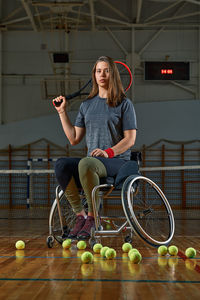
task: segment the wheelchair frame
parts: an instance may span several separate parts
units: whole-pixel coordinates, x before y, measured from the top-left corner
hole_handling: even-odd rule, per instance
[[[92,202],[94,214],[95,224],[95,228],[91,228],[91,236],[89,240],[89,243],[92,248],[99,238],[106,237],[117,236],[125,229],[130,231],[129,235],[126,236],[124,242],[132,242],[133,232],[137,234],[143,241],[154,247],[158,247],[161,245],[168,245],[174,236],[175,226],[174,218],[172,210],[170,205],[167,199],[162,191],[153,181],[146,177],[136,174],[134,174],[127,177],[123,184],[121,191],[121,197],[122,205],[126,219],[124,223],[115,230],[104,230],[101,224],[101,220],[105,219],[110,217],[100,217],[97,206],[96,195],[98,190],[105,189],[113,190],[115,188],[113,184],[101,184],[93,188],[92,195]],[[168,218],[169,228],[169,232],[168,237],[164,240],[155,239],[149,234],[145,231],[138,220],[143,218],[145,220],[146,216],[153,214],[153,209],[149,208],[144,210],[140,212],[141,217],[136,215],[133,208],[134,202],[134,197],[137,193],[138,183],[141,182],[147,184],[150,189],[154,191],[156,195],[158,195],[161,202],[166,211],[166,215]],[[54,238],[60,243],[65,239],[66,239],[70,228],[64,226],[63,224],[61,208],[60,202],[64,196],[64,193],[59,186],[56,189],[56,197],[51,208],[49,219],[49,235],[47,238],[47,244],[49,248],[53,248]],[[54,213],[57,208],[59,218],[60,228],[60,235],[54,235],[53,225]],[[73,223],[76,217],[72,210],[72,214],[70,222]]]

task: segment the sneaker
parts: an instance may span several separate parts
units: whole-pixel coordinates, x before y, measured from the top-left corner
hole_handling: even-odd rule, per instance
[[[87,220],[83,217],[85,216],[80,215],[76,217],[76,222],[74,227],[72,231],[71,230],[68,236],[68,238],[76,238],[77,236],[77,235],[83,227],[86,221]]]
[[[91,228],[93,228],[94,227],[95,229],[95,222],[94,217],[90,216],[88,216],[86,220],[85,224],[78,234],[77,235],[77,239],[81,240],[84,239],[82,240],[88,239],[90,238],[90,234]]]

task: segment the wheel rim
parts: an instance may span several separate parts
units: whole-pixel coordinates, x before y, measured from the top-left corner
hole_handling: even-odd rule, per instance
[[[170,206],[165,196],[161,190],[154,182],[147,178],[142,176],[133,176],[128,177],[123,186],[122,191],[122,201],[124,212],[128,220],[130,225],[137,234],[146,242],[153,246],[158,246],[164,244],[168,244],[171,240],[174,234],[174,219],[172,211]],[[135,195],[131,198],[131,189],[135,189]],[[142,190],[137,190],[136,194],[136,188]],[[150,192],[148,196],[146,192]]]

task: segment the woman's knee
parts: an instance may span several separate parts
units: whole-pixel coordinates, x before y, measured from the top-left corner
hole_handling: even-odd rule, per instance
[[[107,176],[106,169],[103,163],[96,159],[97,158],[91,157],[86,157],[82,159],[81,159],[78,166],[79,174],[80,175],[84,176],[89,172],[96,173],[100,176],[102,177]]]
[[[78,172],[78,164],[80,160],[79,158],[73,158],[67,157],[65,158],[60,158],[56,161],[55,166],[55,170],[56,176],[61,176],[66,173],[75,173],[76,169]]]

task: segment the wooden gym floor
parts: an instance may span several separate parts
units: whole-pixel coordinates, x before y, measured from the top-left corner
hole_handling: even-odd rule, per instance
[[[98,254],[94,255],[94,262],[91,264],[81,264],[80,256],[82,252],[76,250],[76,243],[72,246],[71,250],[65,251],[61,248],[61,245],[55,242],[53,248],[49,249],[46,244],[46,238],[48,235],[48,219],[41,220],[11,219],[1,218],[0,224],[0,299],[18,300],[30,299],[52,299],[57,300],[62,299],[79,299],[83,300],[96,299],[110,300],[121,299],[159,299],[163,300],[167,299],[190,299],[194,300],[200,298],[200,247],[199,220],[176,221],[176,233],[172,243],[179,247],[179,253],[177,257],[158,257],[156,249],[152,248],[145,244],[138,238],[134,236],[133,246],[137,248],[141,253],[143,257],[142,261],[139,265],[131,263],[128,259],[126,254],[122,253],[121,246],[124,242],[118,238],[103,239],[102,243],[116,249],[117,253],[117,257],[113,260],[108,261],[101,258]],[[185,249],[190,246],[197,249],[197,255],[195,259],[185,259],[184,253]],[[25,250],[15,250],[15,242],[20,239],[24,240],[26,244]],[[88,251],[92,251],[88,246]]]

